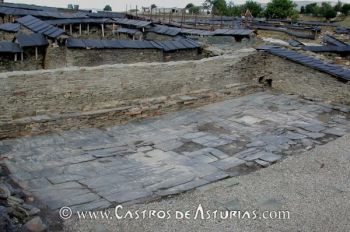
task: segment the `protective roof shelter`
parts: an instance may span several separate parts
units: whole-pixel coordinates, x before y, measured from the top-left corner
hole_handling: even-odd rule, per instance
[[[16,36],[15,38],[17,42],[22,48],[27,47],[35,47],[46,46],[49,44],[47,40],[43,35],[39,33],[27,34],[22,33],[17,35]]]
[[[19,44],[11,42],[5,41],[1,41],[0,44],[0,53],[21,53],[22,51],[21,46],[20,48]]]
[[[56,38],[63,34],[65,34],[65,31],[37,18],[30,15],[27,15],[27,16],[17,19],[16,21],[27,28],[34,32],[39,33],[41,33],[51,38]]]
[[[288,59],[292,61],[315,69],[329,74],[334,76],[344,81],[350,81],[350,70],[338,65],[330,64],[312,57],[293,51],[285,49],[275,46],[265,46],[258,48],[258,49],[280,57]]]
[[[42,10],[34,10],[18,8],[11,7],[5,6],[0,5],[0,15],[22,16],[31,15],[36,17],[45,18],[79,18],[83,17],[81,13],[77,13],[69,14],[52,11]],[[86,17],[86,16],[87,15],[83,16]]]
[[[323,38],[323,41],[327,43],[325,44],[332,45],[341,47],[343,46],[345,47],[350,46],[348,44],[342,41],[337,39],[334,37],[329,35],[325,35]]]
[[[152,24],[152,22],[150,21],[134,20],[129,19],[113,18],[113,19],[116,23],[117,24],[126,26],[130,26],[138,28],[147,28],[151,26]]]
[[[0,31],[4,31],[12,33],[14,33],[18,32],[20,28],[20,24],[16,23],[3,23],[5,24],[0,24]]]
[[[181,39],[174,41],[144,41],[122,40],[84,40],[80,39],[68,38],[66,44],[67,48],[73,48],[96,49],[159,49],[167,52],[172,51],[178,50],[189,49],[199,48],[200,44],[192,40],[188,39]]]
[[[13,54],[14,58],[14,61],[17,61],[18,52],[19,53],[23,54],[22,51],[21,47],[17,44],[12,42],[4,41],[0,41],[0,54],[6,55],[11,54]],[[21,56],[22,58],[24,57],[22,56]]]
[[[181,28],[174,27],[170,27],[161,25],[156,25],[156,26],[150,29],[149,31],[152,32],[163,35],[174,36],[176,36],[181,33]]]
[[[331,53],[346,54],[350,54],[350,46],[341,46],[327,45],[325,46],[304,46],[303,49],[309,51],[316,52],[327,52]]]
[[[60,25],[79,24],[98,24],[113,23],[114,21],[108,18],[73,18],[69,19],[57,19],[47,20],[43,21],[45,22],[52,25]]]
[[[87,16],[91,18],[126,18],[126,14],[124,13],[114,12],[100,11],[96,12],[98,13],[88,13]]]

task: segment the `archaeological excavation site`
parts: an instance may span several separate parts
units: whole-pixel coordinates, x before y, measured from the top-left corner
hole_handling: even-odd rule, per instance
[[[234,7],[227,4],[225,13],[220,14],[215,1],[206,1],[210,9],[180,1],[185,6],[170,8],[157,6],[141,7],[141,0],[138,6],[127,6],[118,11],[85,9],[75,5],[61,7],[59,1],[51,6],[29,5],[35,2],[12,3],[0,1],[0,231],[25,231],[30,232],[53,231],[89,231],[93,232],[136,231],[349,231],[350,191],[350,29],[343,24],[347,19],[344,12],[326,20],[321,17],[311,20],[299,7],[298,17],[269,14],[272,3],[280,1],[286,4],[291,0],[273,0],[256,13],[249,4],[258,4],[250,0],[239,8],[238,15],[229,14]],[[77,1],[83,6],[86,1]]]

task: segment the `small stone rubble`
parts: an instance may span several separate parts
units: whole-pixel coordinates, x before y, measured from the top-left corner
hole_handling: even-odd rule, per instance
[[[33,198],[25,195],[20,189],[13,187],[14,185],[8,181],[9,179],[4,170],[4,168],[0,168],[0,231],[13,232],[17,231],[36,232],[41,232],[46,230],[47,228],[46,224],[44,223],[38,215],[40,213],[40,209],[32,205],[31,202]]]
[[[11,178],[27,192],[31,192],[35,198],[44,203],[53,211],[65,206],[70,206],[74,210],[85,210],[105,208],[122,203],[133,203],[157,199],[161,197],[176,194],[232,176],[243,175],[261,168],[267,167],[289,155],[297,154],[333,140],[350,131],[349,108],[305,100],[295,96],[262,92],[190,110],[186,110],[168,115],[111,127],[104,130],[96,129],[88,129],[0,141],[0,153],[9,158],[3,161],[9,170]]]

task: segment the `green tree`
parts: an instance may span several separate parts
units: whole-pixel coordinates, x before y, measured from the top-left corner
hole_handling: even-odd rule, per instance
[[[319,5],[318,7],[317,3],[312,3],[305,6],[305,14],[314,15],[314,16],[318,16],[319,12]]]
[[[218,15],[226,15],[227,11],[227,4],[225,0],[213,0],[212,3],[212,10],[213,14]]]
[[[305,14],[305,8],[306,7],[302,6],[301,5],[300,14]]]
[[[198,6],[192,6],[194,7],[189,8],[189,13],[194,14],[199,14],[200,13],[200,9],[202,9]]]
[[[154,4],[152,4],[151,7],[152,10],[157,8],[158,7]]]
[[[341,12],[342,6],[343,5],[341,1],[338,0],[337,4],[334,6],[334,10],[337,12]]]
[[[253,16],[254,17],[260,16],[263,10],[260,4],[254,1],[250,0],[248,0],[242,7],[242,11],[245,12],[248,8],[249,10]]]
[[[188,9],[192,8],[193,6],[194,8],[194,4],[192,3],[188,3],[190,4],[187,4],[185,8]]]
[[[225,13],[229,16],[241,16],[241,15],[243,11],[243,5],[234,5],[234,3],[232,2],[230,2],[227,7],[227,12]]]
[[[112,11],[112,7],[110,5],[106,5],[103,10],[106,11]]]
[[[334,9],[329,3],[323,2],[320,9],[320,16],[324,17],[328,20],[332,18],[336,17],[337,13]]]
[[[350,4],[343,4],[341,11],[341,13],[347,16],[349,14],[350,10]]]
[[[266,7],[265,15],[270,18],[286,18],[291,16],[295,13],[294,9],[296,5],[295,4],[292,0],[273,0],[267,4],[267,9]]]

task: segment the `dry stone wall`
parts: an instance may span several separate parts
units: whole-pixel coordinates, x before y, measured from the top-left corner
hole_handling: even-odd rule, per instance
[[[144,63],[105,66],[86,68],[71,68],[39,71],[6,73],[0,74],[0,138],[12,137],[25,131],[31,131],[33,121],[39,123],[50,122],[51,126],[61,124],[64,116],[66,122],[63,126],[72,125],[76,127],[92,124],[85,122],[94,119],[95,115],[119,121],[115,117],[126,118],[146,112],[156,112],[168,108],[176,109],[179,104],[192,103],[198,101],[204,103],[209,99],[213,99],[217,95],[231,95],[242,84],[239,80],[240,75],[239,70],[230,67],[239,61],[242,56],[247,56],[249,53],[239,53],[234,56],[210,58],[197,61],[186,61],[148,64]],[[83,117],[85,121],[77,122]],[[74,123],[69,123],[74,119]]]

